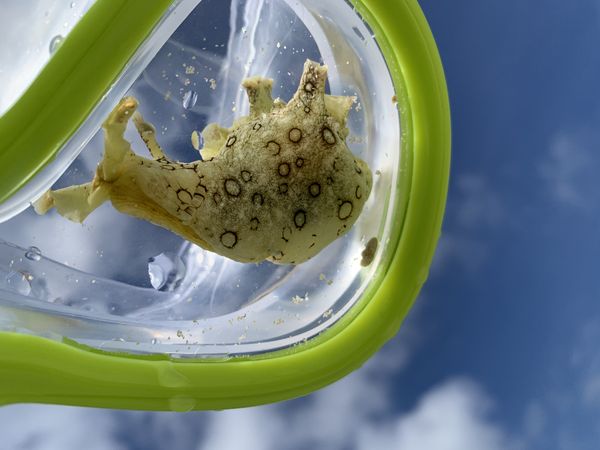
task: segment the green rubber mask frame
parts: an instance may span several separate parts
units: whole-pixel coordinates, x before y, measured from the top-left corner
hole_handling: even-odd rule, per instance
[[[360,302],[341,319],[321,334],[303,344],[270,353],[225,359],[174,360],[163,355],[143,356],[102,352],[67,340],[60,342],[31,335],[9,332],[0,332],[0,404],[23,402],[51,403],[112,408],[185,411],[197,409],[224,409],[262,404],[302,396],[337,380],[359,367],[396,333],[426,278],[440,232],[447,191],[450,160],[450,113],[445,79],[436,46],[425,18],[416,0],[350,0],[357,12],[372,29],[387,63],[394,82],[402,126],[403,168],[410,174],[399,188],[405,191],[393,211],[402,211],[403,222],[395,224],[395,239],[387,244],[390,257],[383,262]],[[15,105],[0,118],[0,203],[18,191],[50,161],[88,115],[173,2],[165,0],[97,0],[73,30],[34,82]]]

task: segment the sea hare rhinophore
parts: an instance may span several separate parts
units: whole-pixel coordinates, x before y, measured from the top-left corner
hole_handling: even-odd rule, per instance
[[[250,103],[250,114],[239,119],[228,129],[215,124],[208,125],[202,133],[205,145],[201,152],[203,160],[187,163],[168,160],[156,140],[154,128],[137,112],[137,101],[131,97],[123,98],[105,122],[105,151],[92,182],[45,193],[34,205],[36,212],[43,214],[53,207],[66,218],[80,223],[99,205],[109,199],[117,210],[163,227],[208,250],[240,262],[258,262],[266,259],[279,264],[298,264],[310,258],[350,229],[358,217],[371,191],[372,175],[366,163],[353,155],[345,143],[348,132],[346,118],[355,98],[325,95],[327,67],[307,60],[297,92],[288,104],[271,98],[272,80],[257,76],[243,81]],[[154,159],[144,158],[135,154],[123,136],[130,117]]]

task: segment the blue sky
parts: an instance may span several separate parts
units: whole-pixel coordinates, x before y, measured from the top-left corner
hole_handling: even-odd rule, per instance
[[[0,409],[2,440],[7,448],[50,450],[84,446],[91,449],[200,449],[223,448],[268,449],[427,449],[431,450],[526,449],[596,450],[600,439],[600,278],[597,273],[600,250],[600,183],[596,174],[600,161],[600,97],[597,92],[600,75],[600,2],[594,0],[533,2],[512,0],[500,2],[424,0],[420,1],[437,40],[446,70],[453,117],[453,161],[446,222],[430,277],[399,335],[365,366],[338,383],[305,398],[268,406],[232,411],[179,414],[97,410],[39,405],[16,405]]]

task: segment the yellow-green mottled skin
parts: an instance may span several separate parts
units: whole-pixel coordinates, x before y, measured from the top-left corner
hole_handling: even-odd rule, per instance
[[[349,230],[358,217],[369,195],[372,184],[371,172],[365,162],[355,157],[344,142],[347,136],[346,118],[354,98],[325,96],[327,68],[307,60],[297,92],[288,104],[271,98],[272,80],[256,77],[243,81],[250,103],[250,114],[237,120],[229,130],[212,123],[202,132],[206,147],[202,151],[203,160],[190,163],[180,163],[167,159],[156,142],[153,128],[136,112],[137,102],[132,98],[124,98],[105,122],[105,153],[92,182],[47,193],[35,203],[36,211],[43,213],[54,206],[64,217],[80,222],[101,203],[108,200],[120,211],[164,227],[208,250],[238,261],[258,262],[266,259],[281,264],[298,264],[308,259]],[[122,135],[131,117],[154,159],[149,159],[136,155]]]

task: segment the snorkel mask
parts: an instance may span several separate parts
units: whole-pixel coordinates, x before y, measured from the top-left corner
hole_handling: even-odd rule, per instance
[[[56,6],[35,18],[38,35],[13,54],[2,48],[3,85],[7,86],[0,107],[0,401],[53,403],[118,408],[186,411],[248,406],[300,396],[326,385],[356,369],[395,334],[425,280],[440,231],[449,174],[450,123],[446,87],[436,47],[420,8],[414,0],[294,1],[179,1],[97,0]],[[6,20],[15,27],[26,12],[16,9]]]

